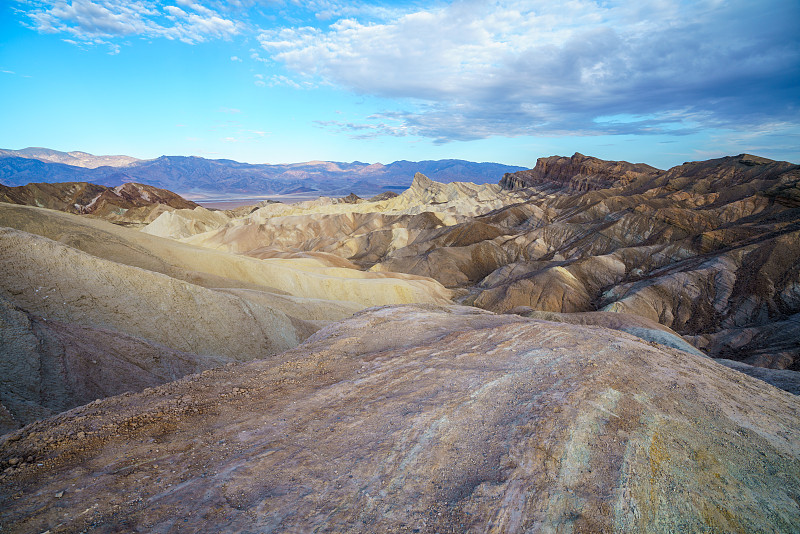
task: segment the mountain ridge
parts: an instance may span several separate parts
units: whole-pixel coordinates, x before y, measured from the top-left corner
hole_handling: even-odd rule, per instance
[[[142,160],[130,156],[120,155],[102,155],[98,156],[82,151],[76,151],[64,152],[42,147],[28,147],[20,150],[0,149],[0,156],[15,156],[39,160],[45,162],[68,164],[74,166],[88,168],[94,168],[102,166],[115,166],[119,167],[126,166]]]
[[[82,160],[74,154],[86,155],[80,151],[67,153],[37,148],[30,148],[16,151],[0,149],[0,183],[9,186],[19,186],[37,182],[86,182],[113,187],[128,182],[135,182],[169,190],[182,195],[226,194],[231,195],[263,194],[278,195],[300,191],[327,196],[344,196],[352,192],[362,196],[369,196],[389,190],[409,186],[415,173],[421,172],[440,182],[469,181],[480,183],[495,183],[505,173],[523,170],[523,167],[487,162],[479,163],[456,159],[412,161],[400,160],[385,165],[380,163],[315,161],[283,164],[250,164],[227,159],[208,159],[196,156],[162,156],[148,160],[122,160],[128,156],[80,156],[87,161],[91,159],[91,166],[79,165]]]
[[[539,158],[534,168],[504,175],[500,183],[505,189],[513,189],[550,184],[571,192],[578,192],[624,186],[638,179],[653,177],[665,172],[644,163],[630,163],[626,161],[608,161],[576,152],[572,157],[554,156]]]

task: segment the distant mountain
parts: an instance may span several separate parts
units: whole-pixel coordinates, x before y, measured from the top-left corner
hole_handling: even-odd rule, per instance
[[[81,152],[67,153],[38,148],[19,150],[0,150],[0,182],[8,186],[17,186],[35,182],[55,182],[80,181],[113,187],[130,181],[182,193],[207,193],[232,195],[312,193],[329,196],[342,196],[353,192],[361,196],[377,194],[387,190],[408,188],[416,172],[421,172],[439,182],[462,181],[480,183],[495,183],[506,174],[520,171],[524,168],[494,163],[478,163],[461,160],[413,161],[398,161],[385,165],[379,163],[314,161],[290,164],[248,164],[225,159],[214,160],[191,156],[164,156],[150,160],[139,160],[125,156],[95,156]]]
[[[46,162],[66,164],[79,167],[90,168],[95,168],[103,166],[126,166],[141,160],[132,157],[120,155],[104,156],[96,156],[82,151],[63,152],[45,148],[37,147],[30,147],[20,150],[14,150],[0,149],[0,155],[5,156],[14,156],[39,160]]]

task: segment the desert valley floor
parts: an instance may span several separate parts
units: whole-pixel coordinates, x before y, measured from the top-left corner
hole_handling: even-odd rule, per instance
[[[577,155],[539,159],[535,168],[498,176],[499,184],[439,183],[417,174],[409,190],[362,200],[354,195],[290,204],[267,202],[226,211],[206,209],[165,190],[134,183],[111,187],[76,182],[0,188],[0,532],[799,532],[800,517],[800,166],[745,154],[662,169]]]

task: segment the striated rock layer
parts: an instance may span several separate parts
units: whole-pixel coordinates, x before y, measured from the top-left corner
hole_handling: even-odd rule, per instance
[[[50,319],[28,312],[0,296],[0,345],[2,352],[0,359],[0,435],[23,425],[105,397],[158,385],[207,369],[220,366],[233,360],[224,356],[202,355],[180,351],[158,343],[109,329]]]
[[[97,220],[45,209],[0,203],[0,426],[0,430],[7,430],[96,399],[127,391],[135,391],[230,362],[269,357],[292,348],[321,327],[371,305],[414,302],[449,303],[450,291],[433,280],[407,274],[362,272],[340,257],[322,254],[277,254],[262,250],[247,257],[194,247]]]
[[[688,163],[662,172],[646,165],[604,161],[577,154],[570,158],[542,158],[534,169],[517,177],[513,191],[471,184],[438,184],[418,174],[411,188],[397,197],[380,201],[351,203],[326,201],[289,206],[269,205],[213,228],[198,221],[198,233],[183,239],[194,245],[244,254],[263,249],[334,254],[373,272],[400,272],[433,278],[456,291],[461,302],[502,313],[523,305],[541,311],[564,313],[603,311],[632,313],[670,328],[710,355],[763,366],[800,370],[800,334],[795,317],[800,311],[800,166],[744,154],[738,156]],[[186,235],[187,224],[167,225],[174,215],[165,214],[144,231],[166,235]]]
[[[495,315],[468,308],[401,307],[369,310],[320,331],[301,346],[278,357],[205,372],[138,394],[109,398],[18,430],[0,440],[1,481],[0,524],[9,532],[223,531],[262,532],[517,532],[521,531],[630,532],[796,532],[800,527],[800,420],[800,399],[707,359],[608,329]]]

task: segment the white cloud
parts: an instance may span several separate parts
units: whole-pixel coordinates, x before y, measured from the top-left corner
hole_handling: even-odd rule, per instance
[[[188,14],[177,6],[165,6],[165,11],[169,13],[173,17],[177,17],[184,18],[188,17]]]
[[[314,121],[317,126],[339,133],[345,134],[354,139],[363,140],[386,136],[399,137],[404,137],[411,134],[406,125],[396,121],[395,124],[390,124],[391,117],[372,116],[366,119],[377,119],[376,121],[370,122],[357,122],[359,123],[336,121]]]
[[[290,54],[299,50],[307,50],[320,45],[323,37],[322,31],[312,27],[302,27],[298,28],[287,28],[263,31],[259,34],[258,39],[263,48],[270,52],[274,53],[279,59],[284,60],[283,54]]]
[[[285,86],[300,90],[312,89],[316,87],[316,84],[307,80],[301,82],[283,75],[274,75],[269,78],[269,85],[273,87],[280,86]]]
[[[414,11],[381,23],[368,23],[350,18],[339,19],[325,31],[309,27],[291,27],[261,32],[258,40],[271,57],[303,77],[311,76],[365,94],[407,99],[406,109],[392,116],[404,122],[407,131],[444,141],[506,135],[582,133],[685,133],[696,127],[754,124],[787,112],[798,120],[796,97],[800,75],[800,46],[792,23],[798,10],[779,0],[754,3],[741,0],[722,3],[711,0],[687,4],[672,0],[626,3],[573,0],[563,3],[512,0],[488,3],[467,0],[434,9]],[[634,120],[611,122],[595,121],[599,115],[629,114]],[[762,94],[777,94],[781,97],[765,100]],[[350,124],[352,131],[361,131],[363,125]]]
[[[231,56],[231,61],[238,62],[242,62],[243,60],[237,56]]]
[[[265,58],[261,57],[257,50],[253,49],[249,49],[250,54],[249,57],[254,60],[260,62],[265,63],[269,63],[269,60]]]
[[[111,43],[111,39],[135,35],[156,38],[177,39],[191,44],[217,38],[227,38],[240,32],[240,23],[224,18],[214,11],[198,3],[188,2],[178,2],[190,11],[171,5],[161,7],[152,0],[73,0],[69,3],[65,0],[32,0],[33,9],[28,12],[33,27],[42,33],[65,33],[84,44],[97,44],[108,45],[113,53],[119,52],[119,45]],[[170,21],[172,25],[165,25],[164,21]]]
[[[402,15],[404,11],[399,8],[393,8],[382,5],[375,5],[378,3],[358,2],[342,2],[331,0],[307,0],[306,4],[307,8],[315,12],[316,19],[325,20],[343,17],[356,17],[360,19],[366,19],[378,21],[385,21],[394,19]]]
[[[74,0],[69,3],[63,0],[53,2],[47,3],[31,13],[35,27],[41,31],[51,33],[66,32],[86,40],[90,38],[115,35],[127,35],[147,32],[153,26],[144,18],[154,12],[144,3],[135,1],[115,3],[102,1],[94,2],[87,0]],[[49,4],[49,8],[44,7]]]
[[[190,9],[207,17],[211,17],[216,16],[216,13],[210,9],[198,3],[187,0],[177,0],[177,3],[180,5]]]

